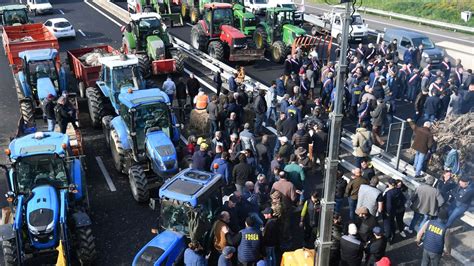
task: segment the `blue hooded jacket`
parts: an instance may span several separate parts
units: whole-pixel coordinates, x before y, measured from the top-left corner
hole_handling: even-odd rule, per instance
[[[225,160],[221,158],[217,158],[213,160],[210,167],[210,171],[217,174],[221,174],[224,179],[224,180],[227,185],[231,183],[232,182],[231,171],[229,163]]]

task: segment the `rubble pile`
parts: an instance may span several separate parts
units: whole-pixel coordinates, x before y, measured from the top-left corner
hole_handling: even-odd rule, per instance
[[[435,172],[442,173],[445,157],[451,148],[456,148],[460,150],[460,160],[464,174],[473,173],[474,167],[473,163],[474,161],[474,113],[471,112],[460,116],[452,116],[448,117],[444,120],[434,124],[432,130],[433,134],[435,137],[437,148],[430,161],[430,169]]]
[[[79,60],[88,66],[98,66],[100,65],[99,60],[99,58],[104,57],[111,56],[114,54],[112,53],[107,53],[105,50],[101,49],[94,49],[93,51],[85,54],[79,57]]]

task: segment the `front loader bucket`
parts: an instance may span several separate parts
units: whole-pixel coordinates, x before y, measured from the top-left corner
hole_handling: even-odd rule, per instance
[[[243,62],[247,61],[252,61],[261,60],[265,58],[264,53],[265,49],[234,49],[230,51],[229,57],[229,61],[239,61]]]
[[[162,60],[156,60],[152,62],[152,70],[154,75],[167,74],[176,72],[176,60],[174,59],[164,59]]]
[[[170,14],[161,14],[161,16],[164,22],[167,27],[180,27],[184,26],[182,15],[178,13],[172,13]]]

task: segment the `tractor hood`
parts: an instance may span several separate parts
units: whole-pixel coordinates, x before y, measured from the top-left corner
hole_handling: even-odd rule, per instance
[[[297,26],[290,24],[285,24],[283,27],[283,29],[296,34],[296,36],[294,37],[302,36],[306,35],[306,31],[303,29]]]
[[[37,84],[38,98],[41,100],[47,97],[49,93],[56,97],[57,95],[57,93],[54,85],[50,78],[46,77],[42,78],[37,79]]]
[[[160,60],[165,59],[166,54],[165,53],[165,44],[161,38],[155,35],[151,35],[153,36],[149,36],[146,38],[147,42],[147,48],[148,54],[151,58],[153,60]]]
[[[26,208],[26,216],[29,233],[32,235],[31,240],[33,245],[37,247],[51,247],[55,245],[55,237],[50,238],[57,225],[59,217],[59,204],[58,195],[55,188],[49,185],[43,185],[33,189],[31,198],[28,201]]]
[[[146,135],[146,142],[145,142],[147,153],[151,162],[153,163],[153,167],[161,172],[171,173],[172,172],[176,172],[177,168],[177,156],[175,147],[170,139],[168,134],[161,130],[158,130],[150,132]],[[169,128],[164,130],[170,130]]]
[[[162,265],[167,261],[168,257],[172,257],[173,254],[178,254],[186,248],[185,243],[185,236],[179,233],[168,230],[166,230],[155,237],[142,248],[135,257],[133,261],[132,265],[157,265],[155,266]]]
[[[237,29],[229,25],[222,25],[221,28],[221,35],[223,35],[227,38],[225,39],[236,39],[247,38],[245,37],[247,36]]]

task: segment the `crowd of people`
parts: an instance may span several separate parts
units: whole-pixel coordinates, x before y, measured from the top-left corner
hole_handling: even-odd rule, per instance
[[[227,89],[223,88],[222,68],[212,77],[218,94],[208,95],[200,87],[199,81],[192,74],[186,83],[182,77],[171,87],[168,79],[166,88],[173,87],[170,98],[175,96],[181,111],[188,100],[196,110],[207,110],[210,124],[208,135],[198,138],[190,136],[184,153],[191,158],[191,168],[222,174],[225,184],[222,193],[228,196],[216,216],[212,232],[212,248],[203,248],[199,242],[192,242],[185,254],[185,265],[276,265],[284,258],[282,252],[303,246],[314,249],[314,242],[319,233],[320,196],[314,185],[324,166],[328,137],[327,113],[333,109],[337,74],[334,62],[323,64],[314,48],[308,51],[299,46],[293,55],[289,55],[284,64],[284,72],[274,80],[268,90],[259,90],[257,96],[249,95],[242,84],[246,72],[242,66],[227,81]],[[422,56],[423,46],[408,49],[400,60],[395,44],[382,42],[376,46],[370,43],[367,47],[361,44],[348,54],[349,64],[344,86],[344,114],[358,126],[352,140],[354,148],[355,168],[347,181],[343,176],[343,170],[338,171],[336,187],[330,265],[389,265],[390,260],[385,253],[387,245],[418,230],[417,244],[423,243],[423,265],[438,265],[444,249],[445,234],[469,207],[474,195],[474,183],[470,176],[460,176],[460,171],[447,167],[439,180],[424,174],[429,151],[435,142],[430,130],[432,123],[445,117],[471,112],[474,102],[474,86],[471,69],[465,71],[459,59],[453,67],[446,57],[438,67]],[[412,118],[407,120],[414,132],[413,148],[416,152],[414,165],[417,179],[422,182],[411,197],[402,181],[390,178],[386,186],[381,186],[380,175],[372,168],[369,156],[372,145],[384,146],[384,136],[401,101],[414,103]],[[275,126],[277,138],[273,144],[271,136],[265,134],[264,126]],[[407,226],[403,221],[407,207],[414,211],[414,217]],[[186,113],[180,111],[180,121],[186,120]],[[348,201],[348,213],[341,207]],[[299,229],[302,233],[301,240],[296,236]],[[248,118],[248,111],[254,114]]]

